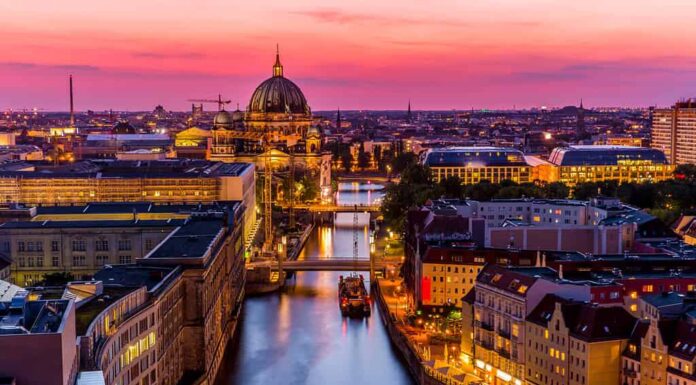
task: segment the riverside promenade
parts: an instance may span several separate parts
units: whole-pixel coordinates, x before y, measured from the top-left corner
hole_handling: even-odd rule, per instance
[[[451,360],[446,357],[442,359],[433,359],[430,346],[430,337],[424,329],[411,326],[406,322],[406,315],[407,307],[405,298],[397,294],[397,288],[402,282],[379,278],[373,286],[375,299],[379,310],[379,314],[388,332],[390,339],[402,356],[413,378],[421,385],[468,385],[480,383],[481,379],[460,369],[453,363],[456,359]]]

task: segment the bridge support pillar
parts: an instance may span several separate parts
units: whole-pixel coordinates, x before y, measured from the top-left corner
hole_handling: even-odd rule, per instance
[[[370,282],[371,284],[375,282],[376,277],[375,270],[375,253],[370,252],[370,258],[369,256],[370,262]]]

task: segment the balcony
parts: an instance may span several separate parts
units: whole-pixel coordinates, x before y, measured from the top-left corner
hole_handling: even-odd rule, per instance
[[[504,338],[509,339],[510,339],[511,335],[510,336],[510,331],[508,331],[500,329],[499,331],[498,329],[498,335]]]
[[[475,326],[483,329],[489,331],[494,331],[494,329],[492,325],[488,323],[481,321],[475,321]]]
[[[511,356],[510,352],[504,349],[500,348],[498,350],[497,348],[497,353],[502,357],[507,358],[505,359],[510,359],[511,357]]]
[[[636,370],[628,368],[624,368],[623,371],[623,372],[626,377],[632,378],[636,379],[638,374]]]
[[[475,339],[475,344],[485,349],[489,350],[493,350],[493,345],[492,341],[488,341],[477,339],[476,341]]]

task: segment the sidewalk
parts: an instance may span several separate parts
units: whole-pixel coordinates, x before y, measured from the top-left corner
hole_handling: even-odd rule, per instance
[[[460,385],[465,385],[482,380],[471,373],[465,372],[460,366],[459,357],[448,357],[448,345],[435,345],[431,345],[429,333],[421,328],[410,326],[406,319],[408,307],[405,295],[400,289],[402,280],[396,280],[380,279],[376,281],[379,287],[378,294],[381,300],[388,310],[389,314],[387,318],[395,327],[397,332],[407,340],[412,350],[416,353],[425,373],[433,380],[443,384]],[[440,350],[445,354],[436,354]]]

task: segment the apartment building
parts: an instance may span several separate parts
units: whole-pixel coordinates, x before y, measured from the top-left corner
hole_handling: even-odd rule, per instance
[[[671,108],[659,109],[654,110],[652,116],[651,147],[663,152],[671,164],[691,164],[696,163],[696,100],[688,100],[675,103]]]
[[[527,370],[526,375],[527,384],[542,385],[560,385],[619,384],[620,376],[621,353],[625,346],[637,320],[620,306],[603,307],[596,304],[574,301],[559,297],[554,294],[547,294],[526,319]]]
[[[622,353],[622,383],[630,385],[654,385],[658,384],[677,385],[690,385],[696,383],[696,373],[693,368],[696,363],[696,318],[693,313],[696,308],[696,292],[690,292],[683,294],[669,292],[665,292],[657,294],[645,296],[640,299],[640,312],[643,319],[643,324],[633,332],[627,348]]]
[[[590,298],[593,284],[579,283],[559,279],[556,271],[547,267],[503,267],[496,265],[486,265],[476,279],[474,310],[474,363],[477,373],[489,383],[496,384],[511,384],[518,385],[524,383],[527,374],[526,365],[527,355],[525,319],[547,293],[555,293],[562,297],[586,301]]]

